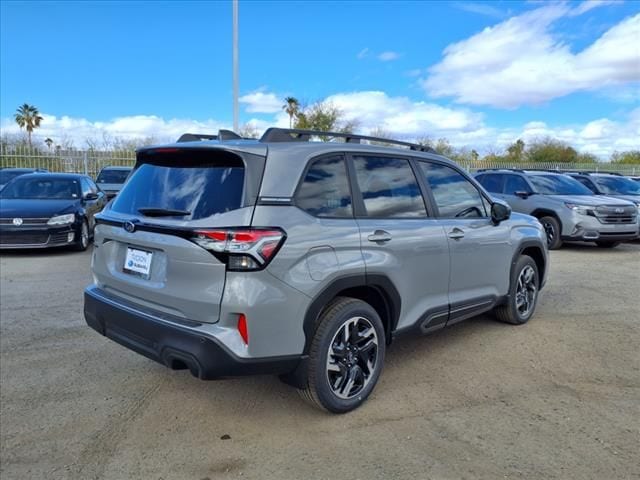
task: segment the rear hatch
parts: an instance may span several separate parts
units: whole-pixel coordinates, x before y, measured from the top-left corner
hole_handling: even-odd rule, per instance
[[[227,269],[226,259],[199,240],[211,231],[220,231],[220,227],[250,227],[265,158],[258,148],[253,152],[228,150],[221,147],[188,145],[184,147],[147,149],[139,152],[135,169],[122,190],[108,209],[98,216],[92,267],[96,284],[107,293],[129,304],[134,304],[162,315],[197,322],[213,323],[218,320]]]

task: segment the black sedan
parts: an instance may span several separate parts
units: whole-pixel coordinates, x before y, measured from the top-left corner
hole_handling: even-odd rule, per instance
[[[96,185],[89,176],[77,174],[49,173],[32,173],[19,176],[8,183],[0,192],[0,248],[6,249],[25,248],[40,248],[70,246],[81,251],[86,249],[92,236],[95,223],[94,217],[107,203],[106,195]]]

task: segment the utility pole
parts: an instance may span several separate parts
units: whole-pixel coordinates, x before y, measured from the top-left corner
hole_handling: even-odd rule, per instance
[[[238,0],[232,0],[233,8],[233,82],[233,128],[234,132],[238,132],[239,127],[238,120],[238,97],[239,93],[238,56]]]

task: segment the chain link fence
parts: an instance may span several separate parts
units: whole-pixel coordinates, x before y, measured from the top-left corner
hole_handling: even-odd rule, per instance
[[[46,151],[20,146],[1,146],[0,151],[0,168],[9,167],[40,168],[55,172],[84,173],[90,175],[95,178],[102,168],[106,166],[133,166],[135,162],[135,151],[125,151],[69,150],[53,149]],[[471,173],[480,169],[501,168],[509,168],[547,170],[565,170],[611,172],[626,175],[640,176],[640,164],[600,163],[587,163],[583,164],[571,163],[528,163],[520,162],[510,163],[488,162],[480,160],[472,162],[460,162],[461,166]]]

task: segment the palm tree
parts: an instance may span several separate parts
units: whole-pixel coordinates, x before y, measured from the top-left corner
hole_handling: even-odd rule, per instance
[[[16,113],[14,116],[16,122],[21,129],[25,128],[28,134],[28,140],[30,149],[32,145],[31,140],[31,135],[34,129],[40,127],[40,124],[43,119],[36,107],[25,103],[17,109]]]
[[[44,142],[47,146],[50,151],[51,149],[51,147],[54,142],[53,141],[51,138],[47,137],[44,141]]]
[[[282,108],[289,115],[290,121],[290,128],[292,128],[293,120],[294,115],[297,115],[299,111],[300,105],[299,101],[294,97],[287,97],[284,99],[285,103]]]

